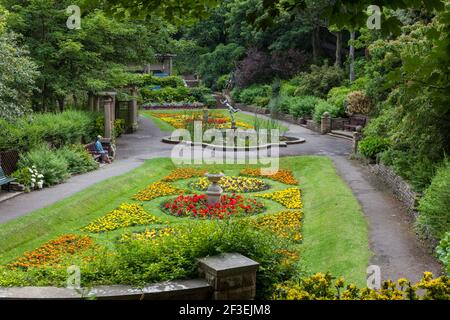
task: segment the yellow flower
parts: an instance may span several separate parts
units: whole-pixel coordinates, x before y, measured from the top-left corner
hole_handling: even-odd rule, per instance
[[[147,213],[141,205],[133,204],[126,204],[121,204],[118,208],[108,213],[104,216],[97,219],[83,228],[83,230],[94,233],[105,232],[115,230],[121,228],[137,225],[155,224],[163,222],[159,218],[151,214]]]
[[[268,189],[269,187],[263,180],[255,178],[241,177],[230,176],[226,176],[221,178],[218,184],[223,188],[223,191],[233,193],[238,193],[253,192],[262,191]],[[192,187],[199,190],[207,190],[210,184],[209,180],[204,177],[199,179],[191,185]]]
[[[289,209],[302,209],[301,194],[300,189],[296,187],[291,188],[266,194],[260,194],[254,195],[257,197],[266,198],[277,202]]]
[[[143,201],[147,201],[152,200],[156,198],[170,195],[179,194],[183,192],[183,190],[175,187],[168,183],[162,182],[155,182],[146,187],[144,190],[142,190],[137,194],[133,196],[133,199],[136,200]]]
[[[250,220],[252,225],[256,227],[269,230],[274,233],[283,238],[292,240],[297,242],[302,240],[301,229],[301,221],[303,214],[301,210],[291,211],[285,210],[271,215],[267,215]]]

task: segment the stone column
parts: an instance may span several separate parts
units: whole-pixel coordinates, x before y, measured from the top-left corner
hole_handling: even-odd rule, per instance
[[[137,94],[137,88],[135,87],[131,87],[133,88],[130,88],[131,99],[128,103],[128,111],[130,128],[131,132],[135,132],[138,128],[138,115]]]
[[[88,109],[91,113],[92,112],[94,111],[94,107],[95,101],[94,94],[91,92],[89,92],[88,95]]]
[[[213,291],[212,299],[216,300],[251,300],[255,298],[256,292],[256,272],[260,264],[238,253],[226,253],[222,255],[198,259],[200,276],[205,278],[212,287]]]
[[[321,119],[321,132],[322,134],[326,134],[330,132],[331,132],[331,117],[329,113],[328,112],[324,112]]]
[[[94,97],[94,111],[99,112],[100,112],[100,107],[101,101],[100,97],[96,94]]]
[[[355,155],[358,151],[358,147],[359,143],[362,139],[362,127],[357,125],[356,130],[353,134],[353,138],[352,151]]]
[[[116,93],[114,92],[102,92],[98,94],[102,99],[103,104],[104,108],[104,138],[108,139],[112,139],[112,135],[114,118],[114,105]]]

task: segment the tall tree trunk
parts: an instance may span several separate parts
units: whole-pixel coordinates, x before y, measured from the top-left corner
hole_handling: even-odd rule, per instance
[[[63,112],[65,108],[65,97],[58,97],[58,106],[60,110],[60,112]]]
[[[336,34],[336,56],[335,65],[337,66],[341,66],[342,62],[342,40],[343,34],[342,36],[342,31],[338,31]]]
[[[320,37],[320,28],[321,27],[317,26],[313,29],[312,36],[312,42],[313,56],[313,60],[316,64],[318,62],[320,54],[321,54]]]
[[[354,71],[355,65],[355,48],[352,41],[350,47],[349,57],[350,59],[350,82],[353,82],[355,79],[355,69]],[[355,40],[355,31],[351,31],[350,36],[350,40],[353,41]]]

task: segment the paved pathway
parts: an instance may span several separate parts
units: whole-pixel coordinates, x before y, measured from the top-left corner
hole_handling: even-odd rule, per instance
[[[412,230],[410,219],[406,211],[399,202],[393,197],[392,193],[376,181],[366,167],[356,162],[347,159],[351,151],[351,145],[349,141],[329,136],[321,135],[300,126],[283,122],[289,129],[289,134],[306,138],[307,142],[299,145],[292,145],[287,148],[281,148],[280,156],[307,155],[321,155],[328,156],[334,161],[338,173],[348,184],[361,205],[369,225],[369,236],[370,248],[374,254],[371,263],[381,266],[382,277],[395,279],[404,276],[414,280],[418,280],[425,269],[438,274],[440,270],[440,266],[417,239]],[[96,171],[73,177],[66,183],[37,192],[22,195],[0,204],[0,224],[11,220],[61,200],[105,179],[123,174],[141,165],[144,160],[164,156],[170,156],[171,146],[160,142],[161,138],[168,134],[160,131],[150,120],[141,117],[139,131],[131,135],[125,135],[117,141],[118,157],[115,162]]]

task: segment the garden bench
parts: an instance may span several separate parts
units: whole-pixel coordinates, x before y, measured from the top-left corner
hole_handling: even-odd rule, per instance
[[[95,142],[93,142],[86,145],[85,144],[85,149],[86,149],[88,153],[90,153],[95,160],[100,162],[101,160],[101,154],[97,152],[95,146]],[[111,143],[112,142],[103,140],[104,141],[101,141],[103,149],[106,151],[108,151],[108,155],[112,155],[113,152]]]
[[[362,116],[351,116],[349,120],[345,123],[343,124],[344,128],[344,130],[352,131],[356,131],[356,128],[359,126],[363,127],[366,125],[367,119],[366,117]]]
[[[15,181],[17,179],[13,178],[10,178],[6,176],[2,168],[0,166],[0,187],[3,187],[1,186],[6,185],[8,187],[8,191],[10,191],[10,183]]]

